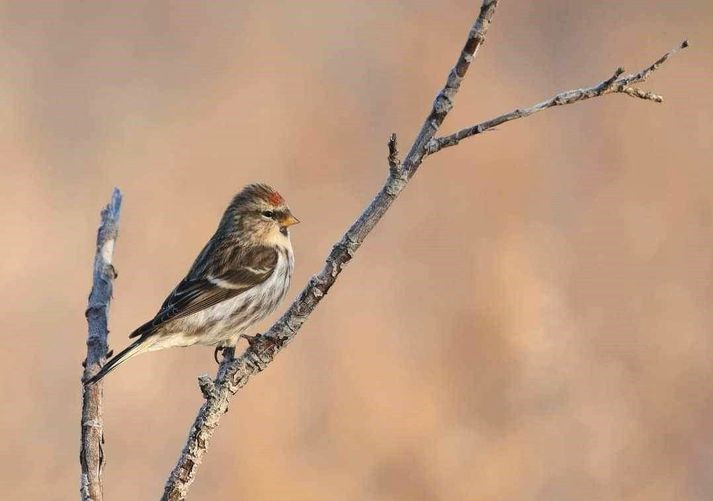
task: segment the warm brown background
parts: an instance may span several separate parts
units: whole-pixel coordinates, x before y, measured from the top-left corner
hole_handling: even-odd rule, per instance
[[[190,499],[299,500],[713,500],[713,150],[713,35],[713,1],[502,1],[487,43],[465,84],[444,132],[541,99],[555,91],[597,82],[622,64],[636,70],[689,36],[692,46],[644,86],[666,96],[663,106],[615,95],[516,122],[430,158],[287,351],[234,400],[198,477]],[[116,258],[119,274],[111,313],[112,347],[121,349],[130,330],[151,316],[211,234],[228,199],[245,183],[261,180],[278,186],[303,222],[293,233],[298,265],[291,297],[320,266],[332,243],[372,197],[385,176],[387,134],[396,130],[407,147],[457,54],[480,3],[476,0],[152,2],[18,1],[0,4],[0,74],[0,321],[4,338],[0,355],[2,498],[15,500],[78,499],[79,381],[86,334],[84,316],[98,212],[115,184],[125,191],[125,204]],[[139,356],[106,380],[106,500],[157,500],[201,400],[195,376],[216,370],[209,348],[196,348]]]

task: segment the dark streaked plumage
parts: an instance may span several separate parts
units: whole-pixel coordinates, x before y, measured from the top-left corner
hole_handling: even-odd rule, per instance
[[[153,319],[139,327],[129,337],[138,339],[124,350],[112,358],[88,383],[97,381],[120,364],[137,354],[172,347],[198,344],[233,348],[247,328],[273,311],[287,292],[294,266],[294,262],[288,227],[298,222],[279,193],[265,184],[253,184],[246,187],[235,196],[226,210],[215,233],[200,253],[186,276],[169,295]]]

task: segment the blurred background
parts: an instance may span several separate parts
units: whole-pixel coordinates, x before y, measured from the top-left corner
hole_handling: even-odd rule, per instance
[[[567,89],[597,83],[621,65],[637,71],[688,37],[693,44],[642,86],[666,97],[663,105],[611,95],[513,122],[430,158],[287,350],[232,401],[189,499],[306,500],[713,500],[713,184],[712,1],[569,1],[501,2],[487,40],[442,130],[446,133]],[[265,181],[280,189],[302,222],[292,233],[298,263],[290,297],[320,268],[333,243],[372,198],[386,176],[387,136],[395,130],[406,150],[459,51],[481,3],[475,0],[329,1],[157,1],[9,1],[0,3],[0,228],[0,319],[5,339],[0,355],[1,490],[5,499],[77,500],[81,362],[86,354],[85,312],[99,211],[116,185],[126,194],[115,261],[119,276],[111,309],[111,346],[125,347],[128,333],[153,315],[214,230],[231,196],[248,182]],[[134,359],[105,380],[106,500],[158,498],[202,400],[195,377],[216,370],[209,347],[169,350]]]

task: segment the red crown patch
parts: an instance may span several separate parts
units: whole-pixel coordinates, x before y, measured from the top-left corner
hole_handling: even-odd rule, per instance
[[[281,205],[284,201],[283,197],[277,192],[273,191],[267,195],[267,199],[269,203],[275,206],[277,206]]]

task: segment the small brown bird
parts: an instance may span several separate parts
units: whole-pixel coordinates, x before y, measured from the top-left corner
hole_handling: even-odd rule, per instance
[[[197,344],[217,347],[216,352],[222,348],[234,348],[246,329],[272,312],[283,299],[289,286],[294,266],[294,258],[288,228],[299,222],[292,214],[282,196],[270,186],[263,184],[250,184],[235,196],[226,210],[215,233],[200,253],[186,276],[169,295],[154,318],[134,331],[129,337],[138,339],[107,362],[99,372],[87,381],[88,385],[99,380],[123,362],[138,354],[173,347],[183,347]]]

